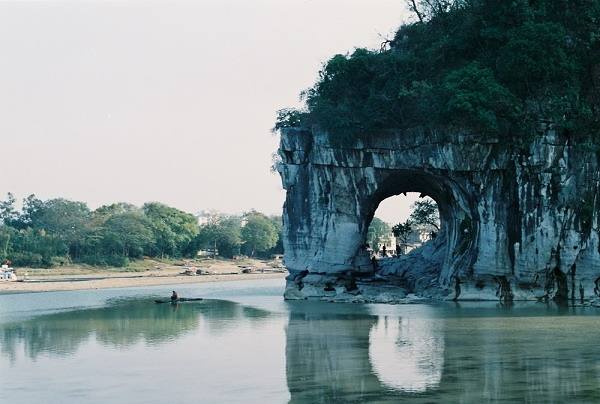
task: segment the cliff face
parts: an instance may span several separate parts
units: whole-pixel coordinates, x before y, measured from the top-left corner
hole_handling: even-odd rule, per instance
[[[436,298],[501,300],[551,298],[559,300],[580,296],[580,284],[587,299],[597,292],[595,281],[600,277],[600,247],[598,233],[598,185],[600,178],[598,157],[589,145],[578,143],[547,130],[526,148],[517,149],[504,141],[470,135],[414,131],[384,135],[340,146],[324,132],[288,129],[281,133],[279,170],[287,196],[284,208],[284,232],[285,262],[290,272],[286,293],[288,299],[314,298],[335,300],[401,302],[407,293]],[[375,271],[364,248],[368,226],[379,203],[386,198],[404,192],[420,192],[433,198],[438,204],[442,226],[439,236],[423,248],[402,258],[381,259]]]

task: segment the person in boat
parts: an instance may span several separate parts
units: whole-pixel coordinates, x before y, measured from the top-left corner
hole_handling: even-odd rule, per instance
[[[173,300],[173,302],[178,300],[179,299],[178,295],[176,291],[172,291],[171,300],[172,302]]]

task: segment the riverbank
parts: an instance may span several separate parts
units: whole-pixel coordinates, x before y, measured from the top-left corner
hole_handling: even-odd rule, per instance
[[[231,260],[181,261],[167,261],[145,260],[140,262],[133,268],[126,269],[118,268],[62,267],[55,270],[51,269],[37,269],[27,268],[16,270],[21,282],[0,282],[0,294],[96,289],[137,287],[231,281],[282,278],[288,274],[283,269],[271,262],[256,260],[235,261]],[[195,274],[199,269],[202,275]]]

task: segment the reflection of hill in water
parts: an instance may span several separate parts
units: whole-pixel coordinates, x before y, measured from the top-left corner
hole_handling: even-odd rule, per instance
[[[304,303],[289,303],[290,315],[287,331],[286,363],[288,387],[292,403],[356,402],[398,402],[404,400],[417,403],[442,402],[484,402],[502,400],[509,402],[564,402],[576,399],[582,402],[598,402],[600,398],[600,368],[597,361],[600,356],[600,346],[594,337],[600,333],[600,319],[595,316],[564,316],[557,312],[528,314],[488,311],[487,316],[461,317],[460,313],[442,313],[426,307],[417,309],[420,314],[409,318],[373,314],[364,306],[324,305],[316,304],[312,307]]]
[[[238,326],[241,321],[260,321],[271,314],[263,310],[247,307],[228,301],[212,300],[174,305],[168,304],[155,304],[152,300],[142,299],[127,299],[114,302],[105,307],[57,313],[37,317],[21,322],[0,324],[0,350],[10,358],[14,358],[18,345],[23,344],[26,354],[34,359],[41,353],[50,353],[60,355],[67,355],[76,351],[80,344],[93,336],[104,345],[124,347],[143,341],[148,344],[157,344],[175,339],[198,328],[202,321],[209,334],[220,334],[231,330]]]
[[[306,302],[289,302],[288,306],[290,310],[290,316],[287,328],[286,365],[288,388],[291,395],[290,403],[355,402],[371,398],[381,390],[380,383],[371,371],[368,354],[369,329],[376,321],[376,317],[370,315],[364,306],[353,306],[353,311],[345,311],[342,305],[328,305]]]
[[[415,391],[424,391],[426,387],[436,388],[440,381],[443,359],[443,334],[435,334],[419,321],[410,322],[396,317],[373,316],[367,306],[330,305],[297,303],[290,302],[290,321],[287,328],[286,364],[288,385],[292,403],[347,402],[395,402],[401,397],[411,397]]]
[[[598,402],[600,398],[600,368],[598,364],[600,349],[597,340],[600,330],[600,320],[594,316],[543,316],[527,317],[472,318],[455,319],[447,322],[445,334],[446,345],[445,362],[440,394],[452,394],[463,402],[487,401],[524,402]]]
[[[417,306],[394,309],[369,306],[290,301],[287,305],[289,315],[286,331],[286,379],[292,403],[349,402],[484,402],[502,399],[508,402],[600,402],[600,368],[598,364],[600,348],[595,337],[600,334],[600,316],[574,316],[555,311],[548,312],[478,308],[475,312],[461,308],[454,311],[426,306]],[[253,348],[247,332],[238,336],[238,330],[259,325],[265,329],[263,344],[281,344],[280,340],[269,338],[270,327],[281,327],[280,315],[226,301],[209,300],[175,306],[154,304],[151,300],[118,300],[105,307],[45,315],[20,322],[0,324],[0,351],[11,360],[23,351],[33,360],[44,354],[64,356],[74,352],[89,340],[111,347],[128,347],[138,343],[156,345],[177,339],[188,333],[201,336],[207,335],[220,338],[201,338],[211,348],[213,340],[223,340],[236,345],[212,356],[219,371],[226,375],[232,365],[226,355],[239,355]],[[246,372],[255,371],[253,361],[242,363]],[[392,313],[411,313],[402,318]]]

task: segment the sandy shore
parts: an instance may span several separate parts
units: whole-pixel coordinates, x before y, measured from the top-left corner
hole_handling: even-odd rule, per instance
[[[24,273],[28,273],[24,282],[0,281],[0,294],[96,289],[135,287],[214,282],[284,278],[288,273],[276,272],[264,262],[254,262],[255,272],[251,273],[241,273],[241,267],[234,262],[218,262],[203,266],[210,274],[193,276],[180,274],[186,267],[153,262],[149,264],[150,268],[142,272],[130,272],[110,270],[82,270],[78,268],[68,269],[62,269],[59,274],[53,274],[52,271],[32,269],[17,271],[21,278],[25,278]]]

